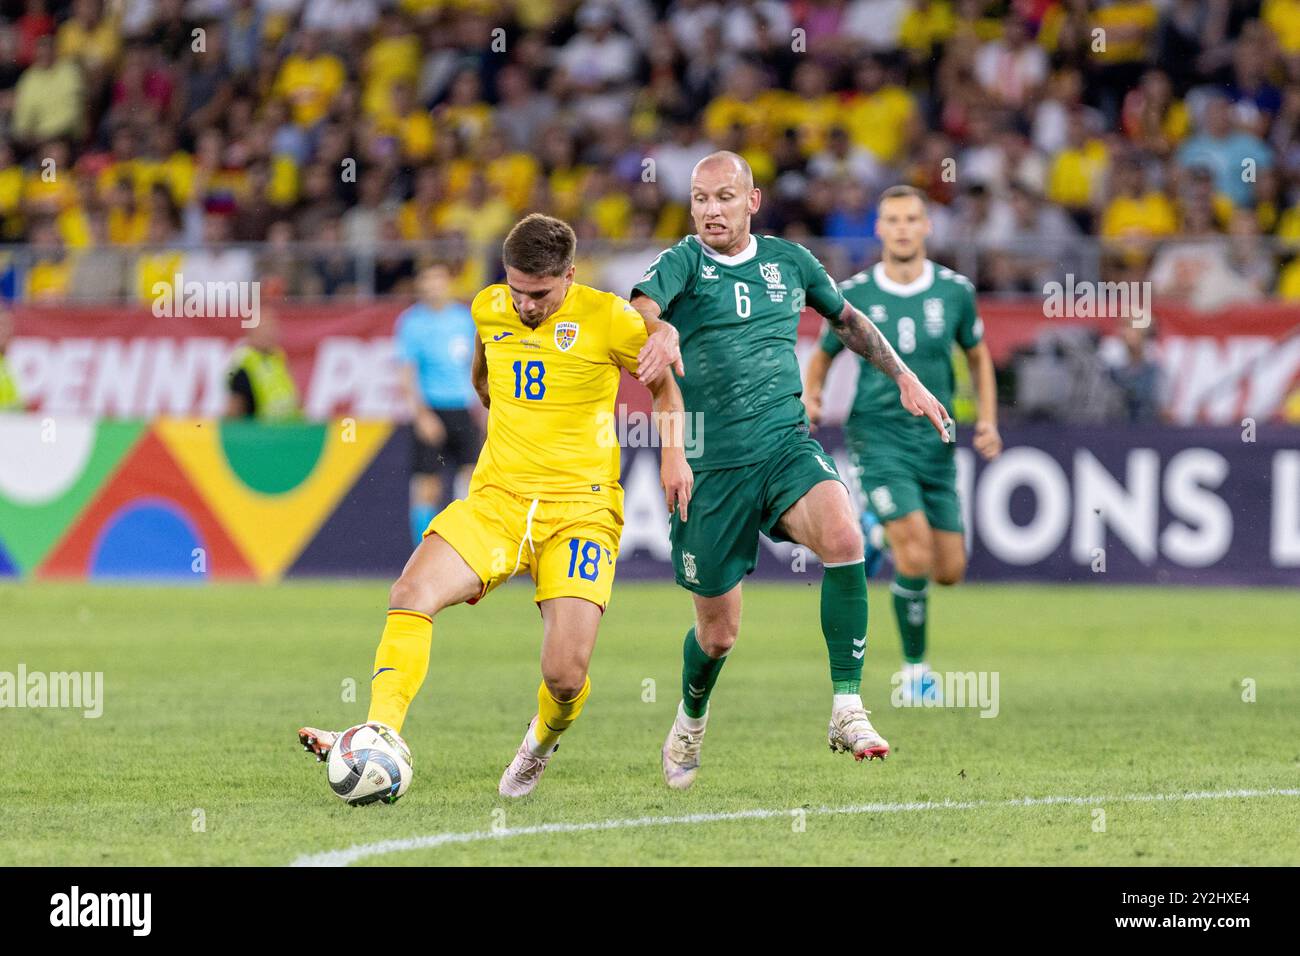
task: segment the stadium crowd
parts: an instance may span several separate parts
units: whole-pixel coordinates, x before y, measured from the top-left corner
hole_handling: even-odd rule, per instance
[[[0,229],[7,246],[3,292],[33,301],[149,298],[153,283],[183,270],[187,278],[259,279],[273,296],[409,293],[424,254],[453,263],[455,296],[466,297],[494,277],[495,242],[523,211],[544,210],[573,222],[604,286],[624,292],[646,263],[644,250],[688,232],[687,191],[692,164],[717,147],[746,155],[767,195],[757,228],[814,244],[841,276],[873,260],[875,196],[897,181],[921,186],[934,198],[934,253],[975,276],[982,291],[1029,292],[1067,271],[1152,281],[1156,292],[1208,306],[1266,296],[1300,297],[1300,0],[673,0],[514,0],[10,0],[0,3]]]

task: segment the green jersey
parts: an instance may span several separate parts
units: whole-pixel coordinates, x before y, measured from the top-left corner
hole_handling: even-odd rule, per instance
[[[802,245],[776,237],[752,235],[747,249],[733,256],[718,255],[692,234],[660,254],[631,292],[646,295],[660,306],[662,318],[677,327],[686,374],[679,382],[687,412],[698,415],[703,431],[702,453],[691,464],[695,471],[737,467],[764,460],[801,429],[806,436],[807,418],[801,401],[802,381],[795,349],[800,314],[805,304],[827,318],[840,315],[845,300],[816,258]]]
[[[846,280],[839,286],[848,302],[867,315],[914,373],[951,414],[954,390],[953,343],[969,350],[982,340],[983,326],[977,312],[973,284],[965,277],[926,259],[921,275],[907,286],[888,279],[881,263]],[[869,434],[875,445],[882,441],[916,449],[918,440],[943,445],[925,416],[912,416],[901,404],[896,384],[864,359],[860,359],[856,396],[845,428],[850,438],[860,440]],[[845,347],[829,328],[825,331],[819,347],[833,357]]]

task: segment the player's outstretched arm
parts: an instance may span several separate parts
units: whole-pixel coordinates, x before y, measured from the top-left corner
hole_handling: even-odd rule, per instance
[[[966,351],[967,361],[976,390],[978,406],[976,426],[972,444],[976,451],[987,460],[991,460],[999,455],[1002,449],[1002,442],[997,424],[996,374],[991,354],[986,343],[982,341]]]
[[[857,308],[846,302],[840,314],[835,317],[827,317],[833,331],[848,348],[860,355],[893,380],[899,388],[901,404],[913,415],[924,415],[947,443],[951,440],[948,424],[950,417],[947,411],[904,363],[876,326]]]
[[[685,456],[686,443],[684,402],[678,385],[673,376],[665,370],[648,385],[654,400],[655,421],[660,440],[661,480],[669,513],[678,512],[682,521],[686,521],[689,503],[693,488],[693,473]]]
[[[819,424],[822,408],[822,398],[825,382],[833,359],[834,358],[821,348],[815,348],[804,370],[804,381],[802,398],[810,423],[814,429]]]
[[[481,339],[476,334],[475,339],[475,350],[471,366],[472,384],[482,403],[485,408],[490,407],[490,392],[488,386],[487,366],[485,348]]]
[[[648,387],[670,365],[679,377],[685,374],[680,352],[679,336],[675,327],[659,318],[661,307],[646,295],[635,295],[630,303],[642,317],[646,326],[648,337],[638,356],[638,380]]]

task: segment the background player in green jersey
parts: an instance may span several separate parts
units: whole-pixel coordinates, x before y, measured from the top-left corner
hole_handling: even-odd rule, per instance
[[[939,699],[939,685],[926,666],[928,581],[949,585],[959,582],[967,567],[960,507],[956,486],[955,445],[941,441],[897,408],[892,383],[867,362],[861,362],[856,394],[846,426],[846,437],[867,511],[864,524],[874,515],[883,525],[894,559],[893,603],[905,659],[901,688],[904,699]],[[953,343],[965,350],[979,401],[973,447],[988,460],[1000,454],[995,375],[970,280],[926,259],[925,240],[930,231],[924,194],[910,186],[896,186],[883,192],[879,205],[876,232],[883,246],[882,262],[839,285],[846,299],[867,314],[939,401],[950,407],[954,388]],[[820,418],[822,389],[833,358],[844,348],[838,337],[829,329],[811,358],[805,376],[804,400],[812,422]]]
[[[830,656],[833,696],[828,740],[833,750],[853,753],[857,759],[887,756],[889,745],[870,723],[858,691],[866,642],[867,610],[862,538],[850,497],[829,455],[810,437],[795,346],[799,316],[805,304],[825,316],[847,346],[862,355],[892,382],[906,415],[927,417],[941,440],[946,442],[948,414],[863,313],[847,304],[818,261],[802,246],[782,239],[750,234],[750,221],[762,200],[747,163],[734,153],[720,151],[699,162],[691,178],[691,211],[697,231],[661,254],[634,288],[630,301],[648,321],[662,317],[678,330],[684,374],[680,384],[687,412],[700,416],[704,450],[694,461],[695,483],[687,508],[676,509],[669,524],[677,583],[694,593],[696,623],[684,640],[683,699],[662,751],[664,777],[672,788],[688,788],[696,776],[711,692],[740,628],[742,579],[756,566],[760,532],[809,547],[825,565],[821,594],[821,625]],[[661,369],[643,358],[639,374],[655,376]]]

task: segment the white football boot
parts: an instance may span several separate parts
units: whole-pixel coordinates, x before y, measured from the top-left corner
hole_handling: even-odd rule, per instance
[[[870,712],[859,706],[849,706],[833,711],[828,731],[828,742],[832,752],[851,752],[857,761],[879,757],[883,760],[889,753],[889,744],[875,729],[868,718]]]
[[[534,717],[515,756],[503,773],[498,787],[499,795],[507,797],[524,797],[532,792],[545,769],[549,760],[555,752],[555,747],[546,756],[539,756],[533,753],[529,746],[533,726],[538,718]]]
[[[665,780],[670,788],[682,790],[689,788],[697,775],[700,764],[700,752],[705,729],[702,725],[698,731],[691,731],[683,722],[684,713],[679,704],[678,712],[662,749],[662,767]],[[707,721],[708,711],[701,720]]]

